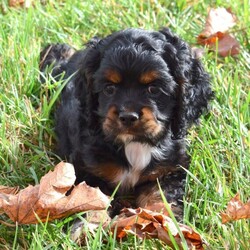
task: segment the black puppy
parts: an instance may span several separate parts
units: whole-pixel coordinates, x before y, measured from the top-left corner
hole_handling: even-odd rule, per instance
[[[172,204],[172,208],[178,219],[181,220],[183,209],[182,201],[185,188],[185,179],[189,161],[186,151],[185,138],[188,128],[197,121],[203,111],[207,109],[208,102],[213,95],[209,82],[209,77],[198,60],[193,57],[189,47],[186,43],[167,29],[163,29],[158,32],[135,29],[126,29],[113,34],[103,39],[92,39],[83,50],[75,51],[69,46],[64,44],[50,45],[42,51],[40,68],[43,72],[48,65],[54,64],[54,70],[52,74],[56,77],[65,71],[64,78],[69,80],[62,93],[61,101],[56,114],[56,131],[58,138],[59,155],[74,164],[78,182],[85,181],[92,186],[98,186],[105,193],[110,195],[119,183],[120,187],[116,196],[121,200],[129,199],[129,206],[140,207],[149,207],[162,200],[159,190],[157,180],[160,184],[168,201]],[[118,212],[116,208],[112,215]],[[114,208],[120,207],[114,204]]]

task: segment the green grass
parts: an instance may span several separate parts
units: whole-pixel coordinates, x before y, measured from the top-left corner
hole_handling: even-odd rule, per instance
[[[25,187],[29,184],[36,184],[44,174],[59,161],[53,153],[54,140],[53,123],[53,108],[58,92],[59,84],[47,84],[40,86],[39,82],[38,60],[40,49],[50,42],[66,42],[79,48],[90,38],[96,35],[104,36],[114,31],[128,27],[140,27],[148,29],[157,29],[163,26],[168,26],[191,44],[195,45],[197,36],[202,29],[208,8],[220,6],[230,7],[239,19],[233,32],[241,44],[241,54],[235,58],[220,58],[214,54],[206,54],[202,60],[211,75],[216,98],[213,102],[211,112],[201,122],[200,126],[192,129],[188,139],[192,161],[186,190],[185,213],[185,223],[195,228],[210,245],[210,249],[250,249],[249,220],[243,220],[222,225],[219,214],[225,207],[230,198],[239,191],[244,202],[249,198],[250,192],[249,122],[250,118],[249,104],[250,100],[249,85],[250,80],[249,5],[248,1],[184,1],[143,1],[137,0],[103,1],[50,0],[43,6],[38,4],[33,8],[26,10],[20,8],[9,9],[6,0],[1,3],[4,14],[0,14],[0,185],[5,185]],[[74,220],[75,216],[45,224],[11,227],[0,223],[0,249],[78,249],[77,245],[70,240],[68,227],[69,221]],[[142,241],[133,237],[120,244],[103,230],[94,236],[89,235],[86,249],[163,249],[164,244],[156,240]],[[12,223],[2,214],[0,220]]]

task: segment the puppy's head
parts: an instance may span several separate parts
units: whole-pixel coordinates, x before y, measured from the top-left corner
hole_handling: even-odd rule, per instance
[[[144,48],[141,44],[126,46],[116,46],[107,52],[101,63],[100,69],[96,72],[94,84],[95,92],[99,93],[98,98],[98,113],[102,120],[102,125],[103,131],[107,138],[120,142],[127,143],[131,141],[136,141],[152,143],[156,143],[168,131],[175,103],[175,92],[176,84],[169,72],[167,65],[159,54],[151,47]]]
[[[83,68],[87,83],[89,96],[89,115],[93,114],[94,123],[98,123],[107,139],[116,142],[127,143],[131,141],[138,141],[143,143],[156,144],[169,133],[175,138],[182,138],[191,124],[197,121],[202,112],[207,106],[209,100],[212,96],[208,76],[198,60],[192,57],[190,50],[186,43],[165,29],[159,32],[153,32],[136,29],[129,29],[114,34],[100,41],[90,48],[86,55],[85,64]]]

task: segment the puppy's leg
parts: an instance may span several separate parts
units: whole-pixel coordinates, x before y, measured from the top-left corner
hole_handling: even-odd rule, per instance
[[[39,67],[40,71],[46,74],[46,72],[49,68],[51,70],[51,74],[56,80],[60,75],[66,69],[66,65],[71,57],[75,52],[75,49],[66,44],[50,44],[41,51],[40,56],[40,60]],[[41,82],[44,82],[44,78],[45,77],[41,76]]]
[[[181,170],[176,172],[172,173],[161,178],[159,181],[161,188],[168,202],[171,206],[171,208],[176,218],[180,223],[183,219],[183,197],[185,193],[185,188],[186,172],[183,170]],[[156,182],[153,182],[144,184],[137,188],[136,193],[140,194],[139,195],[136,201],[138,207],[143,207],[154,211],[161,212],[167,212],[163,202],[161,194],[159,190],[158,183]]]

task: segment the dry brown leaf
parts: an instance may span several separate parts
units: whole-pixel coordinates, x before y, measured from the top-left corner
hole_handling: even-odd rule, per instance
[[[0,195],[1,193],[4,194],[16,194],[18,192],[19,188],[20,187],[12,187],[4,186],[0,185]]]
[[[20,187],[12,187],[4,186],[0,185],[0,194],[16,194],[18,192],[19,188]],[[0,214],[3,214],[4,213],[3,209],[0,208]]]
[[[55,167],[54,171],[51,171],[41,179],[40,185],[32,186],[31,185],[20,191],[17,195],[9,194],[0,194],[0,207],[10,218],[12,220],[21,224],[29,224],[38,223],[39,220],[43,221],[61,218],[78,212],[92,210],[101,210],[106,208],[109,203],[109,198],[105,195],[97,188],[93,188],[89,186],[84,182],[74,187],[75,177],[74,167],[71,164],[62,162]],[[69,195],[66,194],[69,190],[71,191]]]
[[[205,38],[200,35],[198,38],[198,43],[202,45],[206,45],[208,46],[210,50],[216,51],[217,50],[219,55],[223,57],[229,56],[229,55],[233,56],[239,54],[240,50],[240,45],[239,43],[234,37],[227,33],[218,32],[212,35],[207,38]]]
[[[227,9],[223,8],[218,8],[216,9],[211,9],[209,12],[204,29],[201,33],[197,38],[198,44],[205,45],[212,51],[216,51],[217,49],[219,55],[223,57],[229,56],[233,56],[239,54],[240,50],[240,45],[238,41],[231,35],[226,32],[236,24],[236,16]]]
[[[179,247],[182,249],[181,239],[177,228],[171,218],[165,215],[145,209],[139,208],[135,209],[125,208],[119,216],[117,220],[114,221],[111,227],[112,232],[116,232],[117,238],[121,239],[125,237],[129,233],[133,234],[143,239],[148,238],[157,238],[165,242],[167,245],[172,246],[171,240],[168,233],[171,233]],[[189,249],[198,249],[202,250],[204,242],[201,238],[201,236],[188,226],[182,224],[178,224],[179,227],[187,242]]]
[[[208,16],[206,20],[205,27],[201,34],[204,37],[208,37],[218,32],[226,32],[236,24],[236,16],[228,9],[226,9],[221,7],[215,9],[211,8],[209,11]]]
[[[163,201],[162,202],[158,202],[148,205],[144,207],[147,210],[149,210],[153,212],[160,212],[160,213],[165,215],[168,216],[169,216],[169,214]],[[171,208],[171,203],[170,206]]]
[[[16,7],[21,6],[25,8],[29,8],[31,5],[33,1],[31,0],[9,0],[9,6],[12,7]]]
[[[238,192],[235,197],[230,200],[227,206],[226,211],[221,213],[222,223],[226,223],[230,221],[233,221],[241,219],[249,219],[250,217],[250,199],[245,205],[240,199],[240,195]]]

